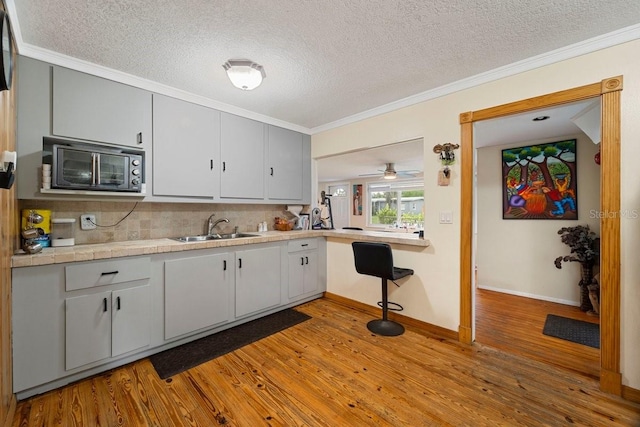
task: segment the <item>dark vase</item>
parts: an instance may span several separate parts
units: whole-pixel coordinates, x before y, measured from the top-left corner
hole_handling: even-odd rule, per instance
[[[584,312],[588,312],[594,310],[590,300],[589,295],[588,285],[591,284],[593,277],[593,264],[589,263],[581,263],[581,279],[579,283],[580,289],[580,310]]]

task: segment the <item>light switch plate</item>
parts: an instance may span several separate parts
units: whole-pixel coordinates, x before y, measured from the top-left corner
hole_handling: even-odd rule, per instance
[[[451,224],[453,223],[452,216],[452,211],[441,211],[439,214],[439,222],[442,224]]]
[[[83,230],[91,230],[96,229],[96,219],[95,215],[91,214],[82,214],[80,218],[80,223],[82,231]]]

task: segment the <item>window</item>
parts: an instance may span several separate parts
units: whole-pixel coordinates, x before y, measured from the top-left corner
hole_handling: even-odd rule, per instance
[[[392,183],[382,182],[368,183],[367,190],[369,207],[368,226],[375,227],[406,227],[419,229],[423,229],[424,225],[424,185],[422,181],[396,181]]]
[[[348,185],[332,185],[328,186],[328,194],[333,196],[340,197],[346,197],[347,193]]]

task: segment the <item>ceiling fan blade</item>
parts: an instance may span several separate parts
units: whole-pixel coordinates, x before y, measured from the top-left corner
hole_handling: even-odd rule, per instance
[[[403,171],[398,171],[396,172],[398,176],[407,177],[418,177],[423,176],[423,172],[418,170],[405,170]]]

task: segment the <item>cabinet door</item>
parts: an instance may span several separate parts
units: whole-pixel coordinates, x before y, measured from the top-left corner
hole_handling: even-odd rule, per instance
[[[220,130],[220,111],[165,96],[153,94],[153,194],[165,196],[198,197],[214,198],[217,194],[219,176]]]
[[[312,252],[308,252],[304,254],[305,259],[303,285],[303,292],[306,294],[317,290],[318,284],[318,254],[316,250]]]
[[[108,358],[111,354],[111,291],[96,294],[74,297],[65,299],[66,321],[66,344],[65,369],[69,370],[103,359]]]
[[[145,145],[150,147],[151,139],[151,93],[134,87],[60,67],[53,67],[53,134],[55,135],[122,145],[138,146]]]
[[[280,269],[280,247],[274,247],[263,248],[236,252],[236,318],[278,305],[280,301],[281,278]]]
[[[40,182],[37,171],[42,162],[43,136],[49,135],[51,131],[51,68],[49,64],[19,55],[18,60],[17,73],[17,91],[20,95],[16,97],[17,113],[16,151],[18,155],[17,164],[21,166],[16,169],[17,194],[19,199],[31,199],[40,197]]]
[[[304,293],[304,276],[305,268],[304,261],[305,263],[304,253],[300,252],[300,253],[289,254],[288,258],[288,270],[289,278],[288,276],[289,287],[288,292],[289,298],[294,298]]]
[[[231,257],[228,253],[195,257],[173,260],[165,262],[165,339],[169,339],[201,329],[215,325],[228,320],[230,311],[229,303],[230,281],[233,277]]]
[[[318,255],[317,251],[306,251],[289,254],[289,298],[294,298],[317,290],[318,284]]]
[[[303,138],[301,133],[270,125],[268,126],[268,149],[267,174],[268,199],[294,200],[298,201],[302,200],[303,194]]]
[[[111,356],[114,357],[150,345],[150,285],[144,285],[116,291],[113,292],[111,297],[112,321],[112,339]]]
[[[222,112],[221,117],[221,160],[220,197],[227,198],[264,199],[264,124],[256,121]]]

